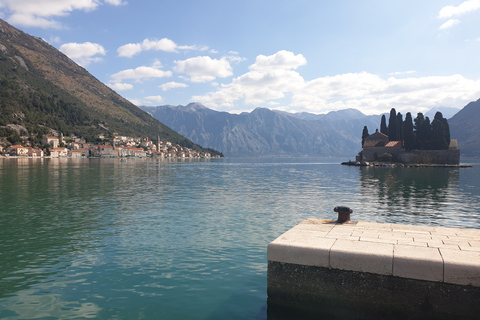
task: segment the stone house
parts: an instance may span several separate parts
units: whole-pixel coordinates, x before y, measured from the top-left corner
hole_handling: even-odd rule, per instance
[[[93,150],[93,156],[98,157],[116,157],[117,155],[117,153],[113,146],[107,145],[96,145]]]
[[[44,144],[48,144],[52,146],[52,148],[57,148],[59,145],[59,138],[52,136],[45,136],[42,141]]]
[[[141,148],[131,147],[126,146],[128,147],[117,147],[117,152],[119,157],[144,157],[146,156],[146,152]]]
[[[27,156],[28,154],[28,148],[20,145],[13,145],[8,148],[7,148],[6,152],[11,156]]]
[[[73,150],[69,150],[68,153],[69,157],[73,158],[77,158],[88,157],[89,155],[89,150],[85,148],[81,148],[79,149]]]
[[[402,152],[402,146],[401,141],[389,141],[388,136],[382,133],[377,131],[365,138],[363,149],[357,156],[357,161],[364,162],[369,162],[376,161],[380,155],[388,153],[395,157],[397,155]]]
[[[68,155],[68,150],[67,148],[63,148],[59,147],[60,148],[54,148],[51,150],[50,151],[50,155],[52,158],[67,157]]]
[[[43,157],[44,155],[44,151],[38,148],[26,148],[28,149],[27,154],[28,157]]]

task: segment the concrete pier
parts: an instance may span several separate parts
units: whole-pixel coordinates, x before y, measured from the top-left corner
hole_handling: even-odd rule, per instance
[[[301,222],[268,245],[267,253],[268,267],[268,307],[285,309],[302,312],[306,309],[318,309],[325,314],[333,314],[337,317],[365,319],[372,318],[400,319],[413,318],[453,319],[459,317],[463,319],[480,319],[480,230],[359,222],[339,224],[325,219],[308,219]]]

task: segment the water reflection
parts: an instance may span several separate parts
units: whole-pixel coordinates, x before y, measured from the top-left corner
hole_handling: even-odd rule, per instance
[[[15,296],[4,302],[0,303],[0,308],[3,309],[2,316],[2,320],[25,319],[92,319],[97,318],[101,309],[95,303],[74,301],[65,301],[61,294],[42,294],[42,291],[32,290],[21,291]],[[46,287],[44,292],[52,288]]]
[[[365,167],[359,169],[361,198],[364,204],[368,204],[379,215],[387,222],[418,224],[448,225],[461,223],[465,228],[465,219],[471,219],[470,209],[462,205],[461,198],[466,196],[459,193],[459,182],[460,170],[466,169],[450,168],[399,168]],[[473,219],[471,224],[476,225]]]

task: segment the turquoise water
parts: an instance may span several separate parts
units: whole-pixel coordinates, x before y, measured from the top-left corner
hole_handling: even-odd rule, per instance
[[[353,209],[352,220],[432,225],[480,229],[480,171],[477,166],[462,169],[428,168],[361,168],[344,166],[317,159],[226,159],[192,162],[164,162],[153,160],[83,159],[1,159],[0,164],[0,319],[267,319],[266,270],[266,245],[303,219],[313,217],[336,219],[333,207],[345,204]]]

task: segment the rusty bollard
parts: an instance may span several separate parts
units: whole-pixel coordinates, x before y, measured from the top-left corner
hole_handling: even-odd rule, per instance
[[[348,207],[342,206],[338,206],[334,208],[334,212],[337,212],[338,214],[337,223],[346,223],[350,222],[350,214],[354,211]]]

